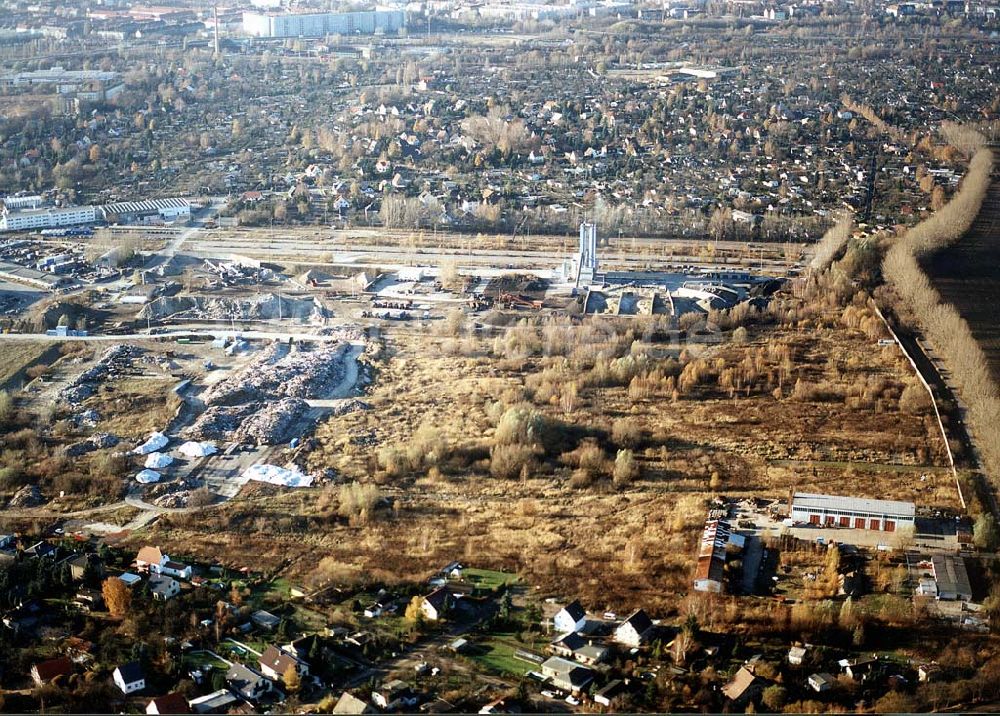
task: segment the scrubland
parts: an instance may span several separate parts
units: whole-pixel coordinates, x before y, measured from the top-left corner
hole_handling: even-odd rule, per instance
[[[710,501],[717,496],[786,499],[793,489],[915,500],[922,505],[955,507],[958,500],[926,398],[896,347],[878,347],[882,326],[852,283],[830,272],[798,282],[762,312],[745,308],[708,317],[718,331],[692,326],[703,337],[671,341],[658,322],[529,317],[489,335],[455,319],[434,335],[390,333],[377,364],[369,410],[333,417],[319,427],[308,467],[331,471],[335,480],[314,490],[280,494],[272,488],[255,485],[218,511],[193,517],[171,516],[157,526],[165,542],[233,561],[234,566],[290,564],[288,571],[308,584],[419,580],[452,559],[516,571],[543,593],[576,594],[593,606],[621,609],[640,604],[663,612],[677,607],[676,595],[689,591],[695,547]]]

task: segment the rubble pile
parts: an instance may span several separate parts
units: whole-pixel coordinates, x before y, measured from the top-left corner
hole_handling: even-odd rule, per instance
[[[85,440],[67,446],[66,451],[67,456],[73,457],[78,456],[100,449],[104,449],[112,447],[118,444],[119,440],[116,436],[108,433],[96,433]]]
[[[44,503],[44,499],[36,485],[26,485],[19,489],[10,500],[7,507],[14,509],[35,507]]]
[[[260,403],[254,402],[233,406],[224,406],[218,405],[210,407],[203,412],[192,425],[184,429],[181,433],[182,437],[189,440],[230,440],[233,434],[246,419],[261,407]]]
[[[235,405],[259,398],[274,365],[283,359],[288,354],[289,346],[276,342],[266,347],[248,363],[225,379],[213,385],[206,390],[202,398],[207,406],[221,405]]]
[[[279,299],[276,294],[266,294],[249,299],[218,298],[195,296],[162,296],[146,304],[137,316],[141,320],[161,320],[167,318],[193,320],[268,320],[281,318],[303,320],[321,324],[327,316],[327,310],[315,299],[294,299],[283,296]]]
[[[277,344],[272,344],[259,356],[227,379],[216,384],[206,391],[204,398],[206,405],[233,405],[244,402],[278,397],[319,398],[328,393],[343,377],[345,370],[343,359],[346,349],[345,344],[323,345],[311,350],[298,349],[282,355]]]
[[[104,380],[119,377],[128,373],[132,367],[132,362],[142,354],[142,350],[132,345],[119,344],[105,350],[96,364],[82,373],[71,383],[60,392],[59,398],[71,405],[78,405],[95,393],[97,386]]]
[[[284,441],[289,435],[290,429],[295,423],[308,409],[308,404],[303,400],[295,398],[284,398],[276,402],[264,405],[247,419],[241,423],[234,434],[234,438],[241,443],[249,443],[259,445],[273,445]]]
[[[370,410],[372,406],[368,403],[358,399],[348,399],[334,405],[331,410],[331,415],[336,416],[340,416],[356,412]]]

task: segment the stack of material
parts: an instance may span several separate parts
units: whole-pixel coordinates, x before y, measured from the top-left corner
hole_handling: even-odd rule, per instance
[[[248,403],[243,405],[229,406],[211,406],[201,414],[192,425],[182,431],[182,436],[191,440],[232,440],[235,432],[243,422],[261,407],[262,403]]]
[[[272,344],[256,358],[227,379],[219,382],[206,391],[204,398],[206,405],[230,405],[278,397],[321,398],[339,383],[345,373],[344,358],[347,348],[345,344],[322,345],[314,350],[299,349],[289,353],[286,346]]]
[[[139,483],[146,484],[155,483],[160,480],[160,474],[152,469],[145,469],[136,474],[136,479]]]
[[[153,432],[145,443],[137,447],[133,450],[133,454],[143,455],[147,455],[151,453],[159,451],[169,443],[169,439],[162,433],[158,432]]]
[[[173,458],[169,455],[159,452],[152,452],[147,457],[144,464],[146,468],[150,468],[159,469],[167,467],[172,464]]]
[[[243,477],[250,480],[255,480],[277,485],[291,487],[309,487],[312,483],[313,477],[303,474],[297,467],[285,468],[273,465],[259,464],[250,467],[243,473]]]
[[[96,433],[87,439],[67,446],[66,453],[69,456],[79,456],[93,451],[99,449],[114,447],[119,441],[117,437],[108,433]]]
[[[134,346],[121,344],[113,346],[105,350],[96,364],[92,367],[78,376],[74,381],[60,392],[60,399],[72,405],[78,405],[95,393],[97,385],[105,379],[118,377],[125,374],[131,370],[133,360],[143,353],[140,349]]]
[[[285,441],[289,434],[290,429],[295,423],[308,409],[308,405],[305,401],[294,398],[285,398],[274,403],[266,404],[241,423],[233,435],[237,441],[259,445],[272,445]]]
[[[200,442],[196,441],[189,441],[180,446],[179,452],[186,457],[194,458],[205,457],[214,454],[218,451],[214,443],[207,441]]]

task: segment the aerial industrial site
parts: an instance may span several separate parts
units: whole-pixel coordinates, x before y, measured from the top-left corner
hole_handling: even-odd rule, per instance
[[[317,3],[306,0],[34,3],[0,0],[0,713],[850,713],[990,711],[1000,708],[1000,527],[1000,355],[997,258],[1000,8],[993,0],[881,3],[744,0],[564,0]]]

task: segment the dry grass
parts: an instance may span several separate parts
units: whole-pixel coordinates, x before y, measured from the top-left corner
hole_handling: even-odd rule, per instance
[[[449,355],[438,349],[441,338],[395,335],[370,400],[374,409],[332,418],[318,430],[320,447],[310,455],[310,468],[334,467],[348,483],[373,484],[390,504],[361,520],[345,516],[336,490],[287,493],[255,488],[207,518],[165,520],[163,539],[209,555],[228,554],[234,566],[245,566],[251,553],[255,564],[275,566],[291,556],[290,574],[308,580],[317,562],[308,555],[324,554],[324,568],[313,580],[420,580],[451,559],[517,571],[544,593],[579,596],[596,608],[620,609],[639,604],[666,614],[676,606],[676,594],[688,592],[695,546],[711,494],[785,497],[791,488],[916,500],[921,504],[956,506],[955,490],[943,465],[941,441],[927,415],[899,411],[899,398],[911,377],[906,362],[895,352],[876,350],[864,309],[827,308],[811,314],[799,307],[792,327],[766,328],[745,345],[727,344],[683,360],[703,363],[676,397],[672,378],[682,365],[672,358],[637,357],[624,364],[598,358],[592,368],[531,352],[514,361],[490,357],[493,343],[473,341],[469,355]],[[497,446],[524,446],[530,442],[528,469],[490,471]],[[640,472],[634,480],[612,480],[614,460],[621,449],[632,449]],[[569,376],[580,386],[573,412],[566,411],[558,393],[542,386]],[[539,440],[518,437],[522,431],[505,416],[515,407],[546,436]],[[798,378],[818,387],[815,396],[792,402],[792,387]],[[629,384],[638,370],[649,377],[642,397],[630,396]]]

